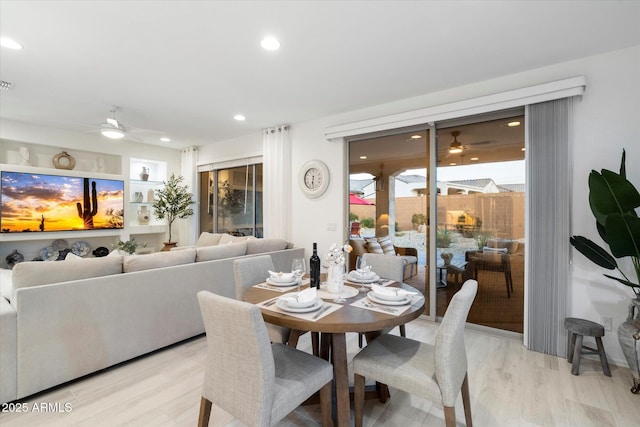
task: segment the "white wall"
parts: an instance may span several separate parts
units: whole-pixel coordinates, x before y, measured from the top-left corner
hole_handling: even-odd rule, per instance
[[[306,199],[295,183],[292,196],[292,236],[296,245],[310,249],[313,241],[318,242],[320,252],[325,252],[331,243],[343,241],[349,217],[344,209],[347,194],[344,147],[341,143],[327,141],[323,136],[326,127],[403,112],[548,82],[580,75],[586,75],[587,87],[584,96],[575,104],[574,125],[574,194],[572,219],[574,232],[598,240],[593,218],[588,206],[588,189],[585,181],[590,170],[603,168],[618,169],[622,147],[627,149],[628,178],[640,188],[640,45],[636,47],[573,61],[432,94],[309,122],[293,124],[293,167],[292,180],[296,181],[299,168],[305,161],[316,158],[326,162],[331,172],[331,183],[326,194],[317,199]],[[594,320],[600,323],[602,316],[613,317],[613,332],[607,333],[604,339],[605,346],[612,363],[626,365],[615,332],[619,324],[625,320],[628,300],[633,295],[630,290],[616,285],[601,275],[602,270],[595,267],[587,260],[576,252],[569,298],[568,315]],[[335,222],[335,231],[329,230]],[[631,268],[627,263],[626,270],[631,272]]]

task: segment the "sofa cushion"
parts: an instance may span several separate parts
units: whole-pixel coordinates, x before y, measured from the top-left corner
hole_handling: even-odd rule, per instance
[[[246,255],[255,254],[276,251],[284,250],[288,247],[288,243],[284,239],[274,238],[265,238],[261,239],[250,239],[246,241],[247,247]]]
[[[239,242],[223,245],[203,247],[196,248],[196,262],[213,260],[236,257],[245,255],[247,250],[247,242]]]
[[[221,237],[222,237],[222,233],[216,233],[202,232],[195,244],[196,247],[201,247],[218,245]]]
[[[123,269],[125,273],[172,266],[191,263],[195,262],[196,252],[196,248],[188,248],[188,249],[177,251],[166,251],[149,254],[139,255],[135,255],[124,257],[123,264]]]
[[[123,256],[115,256],[111,257],[89,258],[77,260],[67,260],[59,262],[44,262],[32,261],[19,263],[14,267],[12,277],[13,290],[11,291],[12,297],[16,289],[25,287],[63,282],[123,273]]]
[[[370,239],[366,239],[367,245],[367,251],[370,253],[384,254],[384,252],[380,244],[377,239],[373,238],[368,238]]]
[[[506,249],[508,254],[515,254],[518,250],[519,242],[514,240],[490,239],[486,242],[486,247],[500,249]]]
[[[396,255],[395,249],[393,244],[389,238],[387,237],[382,237],[377,239],[385,255]]]

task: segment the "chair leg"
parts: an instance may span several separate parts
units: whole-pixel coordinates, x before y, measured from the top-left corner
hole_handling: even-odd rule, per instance
[[[448,427],[456,427],[455,411],[455,407],[452,407],[444,406],[445,426]]]
[[[574,334],[576,335],[575,341],[575,345],[573,351],[573,356],[572,367],[571,371],[572,375],[579,375],[579,367],[581,354],[582,352],[583,336],[578,334]]]
[[[363,427],[363,412],[365,392],[365,377],[358,374],[354,374],[354,409],[355,427]]]
[[[400,331],[400,336],[402,337],[406,337],[406,331],[405,324],[401,324],[399,327]]]
[[[331,381],[326,384],[320,389],[320,401],[321,409],[322,427],[329,427],[333,426],[332,413],[332,394],[332,383]]]
[[[567,362],[571,363],[573,358],[574,350],[576,335],[572,332],[568,332],[568,336],[567,357]]]
[[[509,276],[507,271],[505,271],[505,280],[508,297],[509,298],[511,297],[511,293],[509,281]]]
[[[606,355],[602,342],[601,338],[599,337],[595,337],[596,342],[598,351],[600,358],[602,368],[605,375],[611,377],[611,374]]]
[[[292,329],[289,336],[287,344],[288,345],[294,348],[298,346],[297,345],[301,332],[301,331]]]
[[[470,402],[469,385],[468,376],[467,372],[463,381],[461,391],[466,423],[466,427],[472,427],[472,418]]]
[[[212,402],[205,398],[206,397],[201,397],[200,411],[199,414],[198,427],[208,427],[212,406]]]
[[[320,340],[320,336],[318,332],[311,332],[312,351],[313,355],[318,356],[320,355],[319,344]]]

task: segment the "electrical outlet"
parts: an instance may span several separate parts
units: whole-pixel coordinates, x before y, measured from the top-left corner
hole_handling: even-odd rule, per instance
[[[612,318],[610,317],[604,317],[603,315],[602,320],[602,322],[601,322],[606,332],[607,331],[612,331]]]

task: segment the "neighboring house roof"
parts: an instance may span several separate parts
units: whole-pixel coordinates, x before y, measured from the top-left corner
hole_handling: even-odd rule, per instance
[[[484,188],[494,181],[490,178],[484,178],[482,179],[473,179],[463,180],[445,181],[449,186],[456,185],[466,186],[469,187]]]
[[[525,191],[525,184],[523,183],[521,184],[507,184],[499,185],[498,187],[501,193],[502,192],[520,192],[524,193]]]

